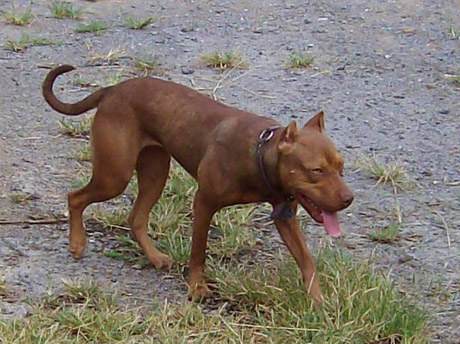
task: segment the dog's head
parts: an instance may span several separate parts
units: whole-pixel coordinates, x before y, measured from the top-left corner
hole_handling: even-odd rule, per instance
[[[293,120],[283,131],[278,144],[279,158],[279,170],[281,182],[285,190],[294,196],[315,221],[323,224],[328,234],[335,237],[340,236],[341,232],[336,212],[348,207],[353,202],[353,194],[342,178],[343,174],[344,163],[334,144],[325,133],[324,120],[324,115],[322,111],[308,121],[300,130]]]

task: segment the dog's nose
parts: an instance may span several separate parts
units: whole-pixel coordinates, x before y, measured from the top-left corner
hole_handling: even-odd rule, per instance
[[[342,198],[344,206],[344,207],[348,207],[353,201],[354,197],[353,193],[350,191],[348,190],[342,193]]]

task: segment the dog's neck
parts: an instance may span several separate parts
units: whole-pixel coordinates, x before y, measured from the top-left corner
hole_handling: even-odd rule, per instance
[[[278,145],[284,128],[281,127],[272,129],[273,135],[271,138],[262,144],[259,150],[257,159],[261,159],[262,163],[258,167],[265,189],[271,194],[268,196],[274,200],[283,199],[284,193],[280,179],[280,175],[278,167],[279,158]]]

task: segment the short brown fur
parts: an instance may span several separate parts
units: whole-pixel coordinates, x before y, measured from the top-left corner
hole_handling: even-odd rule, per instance
[[[84,209],[91,203],[105,201],[122,193],[136,169],[139,186],[139,193],[129,218],[132,233],[151,263],[158,269],[171,267],[172,260],[156,248],[147,233],[149,212],[160,196],[168,175],[171,155],[199,182],[193,205],[193,231],[189,283],[191,297],[196,298],[207,296],[208,290],[204,276],[205,255],[209,226],[214,213],[225,206],[254,202],[268,202],[275,206],[284,200],[269,192],[256,163],[255,150],[259,134],[268,127],[280,126],[274,119],[260,116],[221,104],[187,87],[171,82],[153,78],[131,79],[114,86],[99,90],[76,104],[67,104],[58,100],[52,92],[53,83],[58,76],[75,68],[64,65],[50,71],[43,84],[43,95],[52,108],[67,115],[78,115],[92,108],[98,107],[91,130],[93,155],[93,175],[87,186],[68,194],[70,238],[69,250],[76,259],[81,258],[87,242],[82,216]],[[275,132],[275,136],[265,147],[264,157],[267,173],[272,184],[284,194],[303,194],[319,208],[329,211],[341,210],[349,205],[354,197],[341,178],[343,161],[330,139],[325,135],[323,113],[319,112],[300,130],[294,122]],[[277,229],[299,266],[306,288],[317,304],[322,302],[322,297],[313,259],[306,245],[295,216],[287,219],[274,219]],[[316,210],[300,201],[313,218]],[[289,204],[295,212],[298,205],[297,199]]]

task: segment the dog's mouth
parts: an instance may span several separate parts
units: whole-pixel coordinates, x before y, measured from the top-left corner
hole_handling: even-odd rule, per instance
[[[316,222],[323,224],[327,234],[333,237],[339,237],[342,233],[338,219],[337,212],[329,212],[324,210],[319,207],[310,199],[302,193],[297,193],[296,197],[300,203],[303,207]]]

